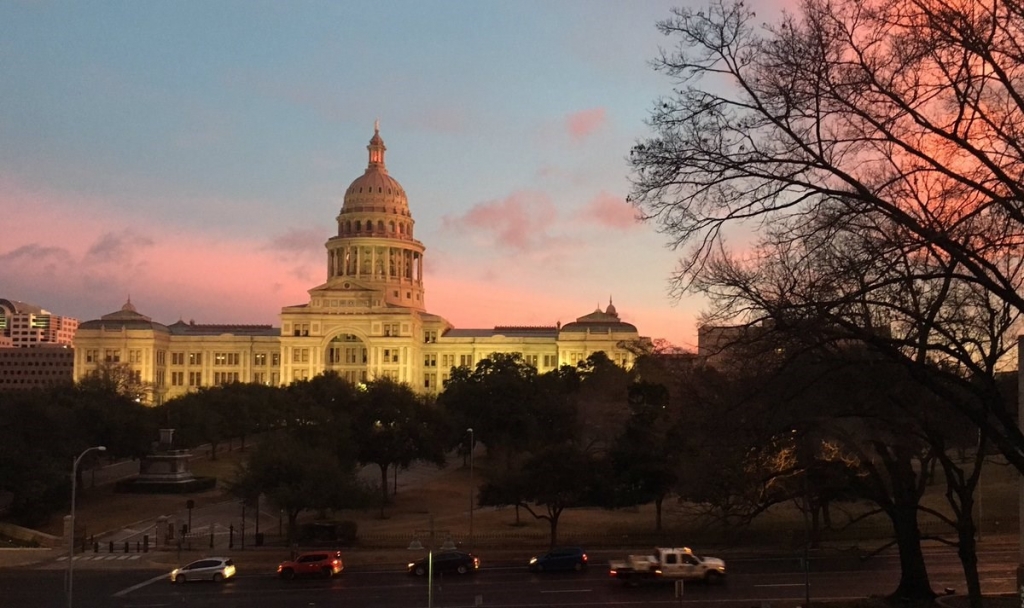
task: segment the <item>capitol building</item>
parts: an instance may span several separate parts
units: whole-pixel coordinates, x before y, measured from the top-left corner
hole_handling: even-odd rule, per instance
[[[493,353],[516,353],[542,373],[579,362],[601,350],[619,366],[630,367],[637,351],[650,343],[631,324],[621,321],[612,302],[569,323],[536,327],[496,326],[490,329],[460,329],[426,309],[423,267],[426,248],[415,236],[415,225],[404,188],[386,171],[384,142],[376,127],[368,148],[368,168],[346,189],[335,232],[326,242],[326,282],[308,290],[308,301],[280,309],[280,325],[207,325],[181,321],[166,326],[141,313],[130,300],[115,312],[80,323],[74,338],[74,378],[76,382],[107,365],[127,366],[135,380],[147,388],[148,398],[153,405],[202,387],[235,382],[284,385],[332,370],[353,383],[384,377],[408,384],[420,393],[433,394],[440,392],[453,367],[472,366]]]

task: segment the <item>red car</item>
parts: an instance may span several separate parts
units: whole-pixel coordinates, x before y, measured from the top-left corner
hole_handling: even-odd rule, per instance
[[[292,560],[282,562],[277,569],[277,573],[281,578],[290,580],[298,576],[321,576],[329,578],[342,572],[344,568],[341,551],[315,551],[300,554]]]

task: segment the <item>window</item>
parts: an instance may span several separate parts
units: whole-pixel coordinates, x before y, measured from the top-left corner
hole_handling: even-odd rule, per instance
[[[86,362],[89,363],[94,363],[98,362],[99,358],[99,350],[88,350],[85,352]]]
[[[171,352],[171,359],[172,365],[184,365],[185,360],[184,357],[184,353],[180,352]]]
[[[157,350],[156,357],[157,365],[163,366],[166,362],[166,352],[162,350]]]
[[[262,367],[267,365],[267,353],[254,353],[253,365]]]
[[[302,370],[295,370],[293,374],[293,380],[308,380],[308,370],[300,369]]]
[[[437,339],[437,330],[428,330],[424,332],[424,343],[435,343]]]
[[[239,372],[214,372],[214,383],[218,385],[222,384],[226,384],[239,381]]]
[[[115,349],[105,349],[104,361],[108,363],[120,363],[120,351]]]
[[[280,364],[280,354],[275,352],[276,353],[271,353],[271,365],[274,366],[279,366]]]
[[[437,388],[437,375],[434,373],[424,374],[424,388],[428,389]]]
[[[549,355],[545,354],[543,359],[545,368],[555,367],[557,360],[557,355]]]
[[[538,355],[524,355],[524,361],[528,364],[535,368],[539,367],[538,366]]]
[[[239,365],[240,357],[239,353],[235,352],[236,353],[214,353],[214,366],[223,366],[227,365],[231,366],[235,366]]]
[[[133,349],[128,351],[129,363],[134,363],[132,364],[141,363],[142,355],[141,350]]]
[[[305,348],[293,348],[292,352],[293,356],[292,361],[294,363],[309,363],[309,349]]]
[[[189,352],[189,365],[202,365],[202,352]]]
[[[264,384],[266,383],[266,372],[255,372],[253,375],[253,383]]]
[[[465,355],[460,355],[460,361],[459,366],[464,367],[472,367],[473,363],[473,357],[471,354],[467,355],[463,354]]]
[[[383,362],[399,363],[399,349],[383,349]]]
[[[385,337],[398,336],[400,335],[399,330],[399,324],[395,323],[384,323],[383,326],[383,334]]]
[[[184,386],[184,372],[179,371],[171,372],[171,386]]]
[[[300,324],[294,324],[293,336],[309,336],[309,323]]]
[[[189,372],[189,387],[198,387],[202,386],[201,372]]]
[[[437,367],[437,354],[424,354],[424,367]]]

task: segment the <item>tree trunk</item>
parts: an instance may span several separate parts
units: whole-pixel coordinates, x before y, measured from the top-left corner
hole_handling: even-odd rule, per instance
[[[553,548],[557,546],[558,534],[557,535],[559,517],[556,515],[548,518],[550,526],[550,547]]]
[[[970,608],[982,608],[983,602],[979,576],[975,534],[977,530],[972,516],[973,510],[973,493],[963,492],[961,495],[963,516],[959,517],[958,528],[958,553],[965,576]]]
[[[388,464],[379,464],[381,475],[381,493],[380,517],[382,520],[385,516],[385,511],[384,513],[385,506],[388,502],[388,476],[387,472],[388,468]]]
[[[297,519],[300,511],[288,509],[288,530],[287,534],[289,547],[293,546],[296,542],[297,528]]]
[[[892,523],[900,557],[901,573],[899,585],[890,597],[903,601],[931,601],[936,596],[931,587],[921,546],[921,537],[918,521],[917,505],[897,505],[887,511]]]
[[[655,500],[656,514],[656,531],[661,533],[662,529],[662,509],[664,497],[663,495],[658,495]]]

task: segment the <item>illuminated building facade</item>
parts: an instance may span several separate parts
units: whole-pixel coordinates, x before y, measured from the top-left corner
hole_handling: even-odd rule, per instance
[[[71,382],[73,378],[73,351],[70,347],[78,324],[76,319],[55,315],[35,305],[8,299],[0,299],[0,391],[9,390],[41,388]]]
[[[332,370],[353,383],[384,377],[408,384],[421,393],[438,393],[454,367],[471,366],[494,352],[517,353],[542,373],[564,365],[574,365],[600,350],[622,367],[631,366],[637,345],[648,343],[631,324],[623,322],[612,304],[563,325],[458,330],[442,317],[426,311],[423,269],[425,247],[416,237],[405,189],[386,171],[384,143],[377,128],[368,145],[369,161],[365,172],[347,188],[334,235],[326,241],[326,281],[308,290],[308,302],[282,308],[279,327],[268,326],[173,324],[164,326],[139,313],[130,301],[119,311],[82,323],[76,337],[75,378],[79,379],[106,364],[127,364],[151,390],[155,404],[199,387],[237,381],[282,385]]]

